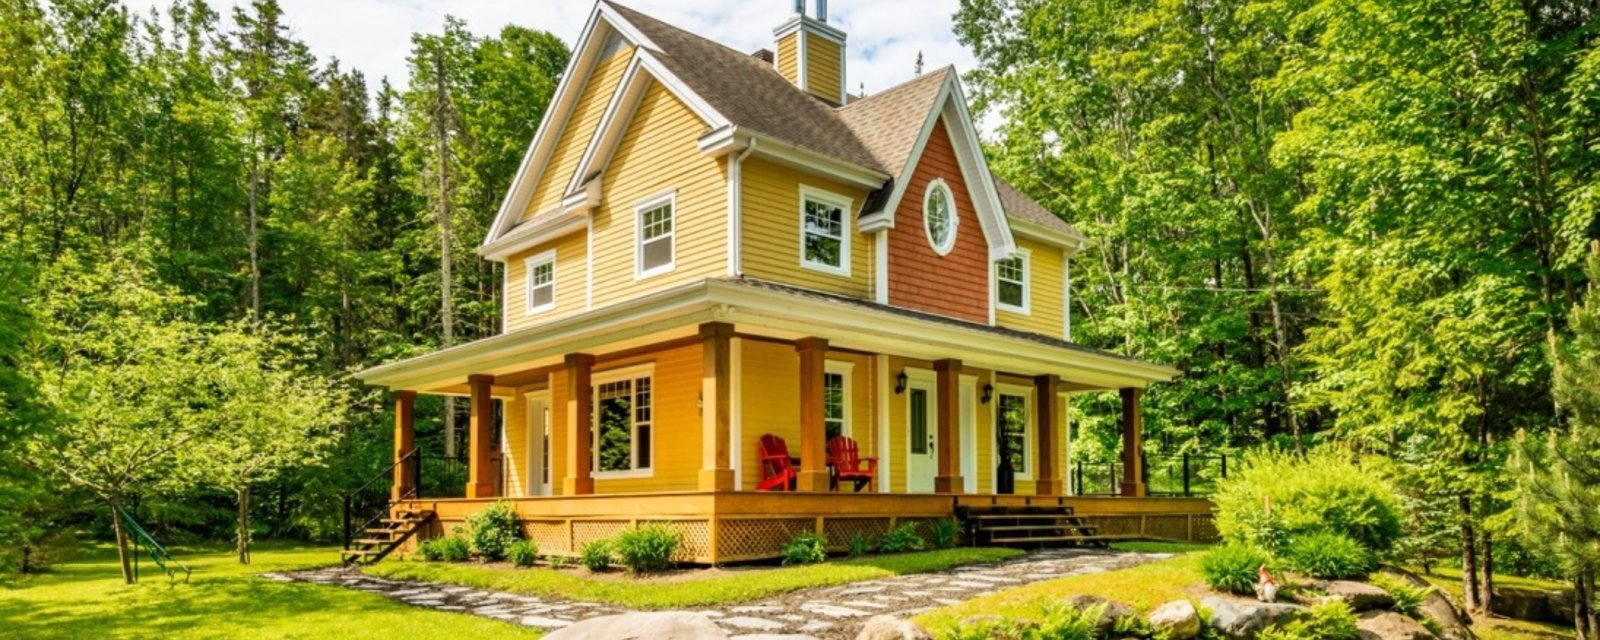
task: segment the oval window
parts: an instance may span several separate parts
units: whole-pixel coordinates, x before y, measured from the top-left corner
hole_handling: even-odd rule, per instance
[[[925,230],[931,245],[939,255],[947,255],[953,248],[957,230],[958,220],[954,207],[953,197],[948,187],[942,179],[936,179],[930,183],[925,196],[924,209]]]

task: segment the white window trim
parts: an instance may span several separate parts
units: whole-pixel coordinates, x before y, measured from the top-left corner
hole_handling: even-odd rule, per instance
[[[1001,299],[999,285],[1001,280],[999,267],[996,262],[994,273],[995,304],[997,309],[1023,315],[1031,315],[1031,251],[1024,249],[1020,249],[1010,258],[1020,258],[1022,266],[1022,304],[1019,306],[1006,303]]]
[[[658,423],[654,418],[657,407],[655,390],[657,381],[653,362],[640,365],[595,372],[591,375],[591,410],[592,414],[591,453],[591,476],[596,479],[654,478],[654,473],[659,431],[652,434],[652,446],[650,454],[650,464],[648,468],[617,471],[601,471],[599,457],[600,446],[599,437],[599,387],[603,384],[641,378],[650,378],[652,389],[652,413],[651,428],[655,429]],[[636,430],[632,435],[635,443],[637,439]],[[630,429],[637,426],[630,423]]]
[[[1034,431],[1037,421],[1033,387],[1006,383],[1000,383],[996,385],[996,394],[992,402],[995,408],[994,428],[997,434],[1000,430],[999,417],[999,399],[1002,394],[1023,397],[1026,415],[1023,426],[1024,444],[1023,458],[1026,472],[1016,472],[1014,478],[1018,480],[1034,480],[1034,468],[1038,462],[1034,452],[1035,443]]]
[[[848,361],[826,360],[825,365],[825,373],[840,375],[842,380],[842,397],[843,409],[841,423],[840,435],[853,438],[853,374],[855,363]]]
[[[551,249],[527,258],[524,262],[525,276],[524,290],[525,298],[525,313],[530,316],[553,310],[556,306],[556,251]],[[550,303],[536,306],[533,302],[534,284],[534,269],[545,264],[549,264],[551,268],[551,280],[549,284],[551,290]]]
[[[676,238],[678,227],[676,212],[676,190],[670,190],[650,197],[637,203],[634,208],[635,238],[635,280],[642,280],[654,276],[672,272],[675,268],[676,260]],[[671,247],[672,260],[664,265],[645,270],[643,263],[644,226],[643,214],[663,204],[670,205],[672,220],[672,229],[666,236]]]
[[[851,276],[853,221],[853,200],[845,196],[805,185],[801,185],[799,189],[798,232],[798,256],[801,267],[847,278]],[[806,229],[806,203],[808,199],[822,203],[837,206],[842,210],[840,246],[840,265],[836,266],[808,260],[805,253]]]
[[[947,256],[954,249],[959,229],[960,218],[954,193],[942,178],[935,178],[929,182],[925,191],[923,202],[923,230],[930,245],[939,256]],[[942,246],[934,240],[929,222],[928,211],[928,205],[932,195],[937,190],[941,190],[945,193],[949,211],[949,231],[945,244]]]

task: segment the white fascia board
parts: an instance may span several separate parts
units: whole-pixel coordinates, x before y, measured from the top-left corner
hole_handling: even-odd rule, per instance
[[[607,2],[597,2],[596,10],[624,37],[637,45],[657,52],[662,51],[659,47],[628,21]]]
[[[948,97],[951,88],[948,76],[933,102],[933,107],[926,116],[915,142],[904,166],[891,168],[900,174],[896,179],[893,189],[885,202],[882,210],[874,215],[882,215],[885,219],[884,228],[893,228],[895,213],[908,187],[909,179],[922,155],[941,112],[941,106]]]
[[[958,130],[951,137],[961,163],[961,169],[970,191],[976,191],[974,200],[978,216],[989,240],[991,260],[1002,259],[1016,250],[1016,242],[1013,236],[996,189],[963,93],[960,86],[958,75],[952,72],[949,76],[948,84],[951,90],[946,97],[946,104],[939,109],[946,112],[945,122]]]
[[[880,188],[891,177],[879,171],[837,159],[831,156],[796,145],[747,128],[732,126],[715,129],[701,137],[698,142],[700,150],[709,156],[716,157],[755,145],[755,155],[818,175],[855,185],[868,190]]]
[[[1062,248],[1067,251],[1069,256],[1076,255],[1085,247],[1087,240],[1084,236],[1049,228],[1024,220],[1007,217],[1014,235],[1027,238]]]
[[[491,261],[504,262],[511,256],[524,250],[569,234],[585,228],[587,217],[587,208],[577,209],[555,209],[534,217],[511,232],[479,247],[477,251],[480,257]]]

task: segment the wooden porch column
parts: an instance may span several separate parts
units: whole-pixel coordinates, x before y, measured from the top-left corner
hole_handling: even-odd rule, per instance
[[[731,323],[713,322],[699,325],[699,334],[702,341],[703,363],[701,408],[703,427],[703,458],[698,485],[701,491],[730,491],[734,489],[734,474],[731,463],[731,420],[732,416],[731,343],[734,327]]]
[[[1036,440],[1036,495],[1060,495],[1062,487],[1061,474],[1058,465],[1058,449],[1063,433],[1063,409],[1059,394],[1060,382],[1059,377],[1054,375],[1042,375],[1034,378],[1036,395],[1035,403],[1037,431]]]
[[[408,456],[413,454],[415,449],[414,438],[414,404],[416,396],[415,391],[401,390],[395,392],[395,401],[394,466],[391,499],[396,501],[411,496],[416,487],[412,471],[416,467],[412,461],[401,462]]]
[[[595,358],[590,354],[575,353],[565,355],[565,377],[567,385],[566,425],[567,429],[567,475],[564,485],[563,495],[585,495],[593,493],[592,463],[593,395],[591,376]]]
[[[491,375],[474,374],[468,377],[470,393],[469,460],[469,474],[465,497],[472,498],[494,497],[497,492],[493,482],[491,453],[493,432],[493,401],[490,388],[495,378]]]
[[[963,493],[964,483],[960,471],[960,414],[959,409],[961,401],[960,388],[961,360],[945,359],[933,362],[937,377],[937,428],[938,432],[937,467],[934,490],[938,493]]]
[[[798,491],[825,492],[829,490],[828,474],[825,463],[825,439],[824,380],[828,342],[821,338],[806,338],[795,341],[799,359],[800,423],[801,431],[800,452],[801,464],[796,483]]]
[[[1141,388],[1124,388],[1119,390],[1122,402],[1123,474],[1121,494],[1126,497],[1142,497],[1146,495],[1146,489],[1143,479],[1142,469],[1143,465],[1142,452],[1142,415],[1141,400],[1145,390]]]

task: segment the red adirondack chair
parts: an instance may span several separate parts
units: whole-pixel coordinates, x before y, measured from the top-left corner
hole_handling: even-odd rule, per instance
[[[857,442],[851,438],[843,436],[836,436],[827,443],[828,461],[833,466],[835,489],[840,482],[854,482],[854,490],[858,492],[870,485],[875,476],[877,458],[873,457],[862,458],[859,454],[859,448]]]
[[[762,479],[757,486],[758,491],[794,491],[797,475],[784,440],[776,435],[766,434],[760,438],[758,452],[762,473]]]

